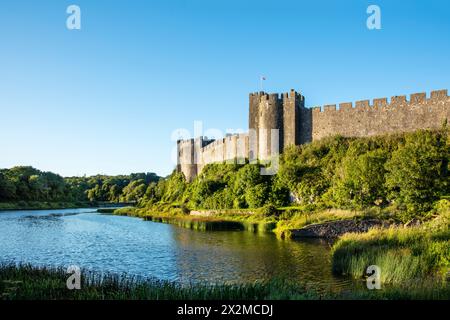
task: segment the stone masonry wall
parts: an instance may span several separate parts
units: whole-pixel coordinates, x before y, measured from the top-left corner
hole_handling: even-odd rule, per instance
[[[194,139],[182,140],[178,140],[178,156],[177,171],[183,172],[187,180],[188,181],[192,181],[195,176],[200,173],[205,165],[209,163],[245,163],[245,159],[247,159],[249,154],[249,141],[248,134],[234,134],[221,139],[215,140],[208,140],[202,137]]]
[[[222,139],[216,140],[203,147],[200,153],[200,160],[198,164],[198,172],[200,172],[206,164],[211,163],[221,163],[225,162],[230,163],[234,163],[239,161],[239,163],[244,163],[245,159],[248,158],[249,150],[248,134],[234,134],[226,137]]]
[[[406,96],[393,96],[389,104],[386,98],[373,99],[372,104],[369,100],[357,101],[354,108],[352,103],[340,103],[338,110],[335,105],[330,105],[324,106],[323,111],[320,107],[312,108],[312,140],[318,140],[324,137],[339,134],[344,136],[357,137],[371,136],[388,133],[399,132],[405,132],[428,128],[432,129],[441,127],[445,119],[450,119],[450,98],[447,94],[447,90],[432,91],[428,99],[425,93],[420,93],[412,94],[408,100]]]

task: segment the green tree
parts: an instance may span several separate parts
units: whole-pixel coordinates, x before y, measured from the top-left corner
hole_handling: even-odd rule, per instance
[[[357,156],[348,156],[343,160],[342,164],[337,170],[333,187],[330,192],[332,192],[335,203],[339,206],[361,208],[374,205],[376,201],[385,199],[385,191],[384,187],[385,179],[385,170],[384,166],[387,159],[387,155],[385,151],[379,150],[369,151]]]
[[[261,183],[259,184],[251,187],[246,190],[245,194],[245,198],[249,208],[258,208],[264,206],[265,203],[268,202],[269,196],[269,189],[266,183]]]
[[[419,131],[406,136],[405,143],[398,148],[392,155],[391,159],[386,164],[386,185],[389,199],[406,208],[408,212],[416,214],[430,209],[433,201],[437,199],[442,192],[446,181],[448,156],[445,140],[442,133],[426,131]]]
[[[138,201],[144,196],[146,189],[145,181],[142,179],[138,180],[135,180],[130,183],[123,189],[122,198],[124,201],[129,202],[136,202]]]
[[[164,201],[169,202],[174,202],[181,201],[181,199],[186,188],[186,182],[183,173],[179,172],[175,172],[167,179],[166,190],[163,199]]]
[[[0,174],[0,201],[2,201],[13,200],[16,196],[16,188],[13,182],[6,177],[1,171]]]

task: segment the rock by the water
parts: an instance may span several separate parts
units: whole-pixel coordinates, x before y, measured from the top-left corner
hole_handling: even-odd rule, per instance
[[[341,220],[309,225],[303,228],[299,229],[291,230],[292,238],[336,238],[346,233],[351,232],[360,232],[358,233],[366,232],[370,229],[376,227],[388,227],[391,225],[388,223],[380,220],[372,219],[365,220]]]

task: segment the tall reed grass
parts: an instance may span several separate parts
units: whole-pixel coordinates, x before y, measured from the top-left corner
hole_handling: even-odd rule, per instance
[[[369,265],[378,265],[381,269],[381,281],[385,283],[400,283],[416,279],[424,279],[428,277],[438,277],[445,281],[450,271],[450,242],[449,215],[447,211],[431,221],[415,227],[394,227],[387,229],[373,229],[366,233],[359,234],[355,233],[350,233],[343,236],[335,243],[332,250],[333,260],[333,271],[338,274],[347,275],[357,278],[363,277],[366,269]]]
[[[450,298],[450,287],[441,282],[421,281],[413,283],[405,283],[395,286],[386,286],[379,290],[369,290],[362,288],[337,292],[333,291],[325,292],[291,281],[276,279],[266,282],[258,282],[247,284],[190,284],[154,279],[142,278],[125,274],[104,274],[87,271],[81,272],[81,290],[68,290],[66,286],[68,275],[63,268],[56,268],[34,267],[29,265],[2,264],[0,268],[0,300],[312,300],[373,299],[442,299],[446,300]]]
[[[86,271],[81,272],[81,290],[67,290],[66,281],[69,276],[63,268],[56,268],[34,267],[30,265],[20,265],[8,264],[0,266],[0,299],[13,300],[53,300],[64,299],[87,300],[111,299],[116,300],[137,300],[141,299],[152,300],[255,300],[282,298],[311,299],[319,299],[324,297],[319,294],[298,285],[293,285],[281,280],[272,282],[244,284],[187,284],[150,278],[144,278],[122,274],[103,274]]]

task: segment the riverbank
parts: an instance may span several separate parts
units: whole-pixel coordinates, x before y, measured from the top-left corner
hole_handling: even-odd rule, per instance
[[[143,218],[150,221],[174,224],[183,227],[200,230],[240,230],[268,232],[272,232],[280,238],[285,239],[308,237],[334,239],[347,232],[366,232],[370,227],[395,225],[399,223],[395,216],[386,211],[376,210],[364,210],[360,211],[331,209],[316,211],[308,211],[303,208],[297,207],[276,208],[271,206],[250,210],[243,209],[199,210],[190,211],[177,205],[165,204],[158,204],[153,206],[141,207],[126,207],[115,210],[111,209],[99,210],[99,212]]]
[[[95,207],[96,205],[95,203],[87,202],[58,202],[24,201],[19,201],[15,202],[0,202],[0,211],[21,210],[40,210],[63,209],[71,209],[85,207]]]
[[[35,201],[18,201],[16,202],[0,202],[0,211],[28,210],[43,210],[66,209],[88,208],[103,207],[107,207],[105,212],[109,212],[112,213],[115,209],[130,205],[129,203],[103,202],[89,202],[85,201],[73,202],[57,202]]]
[[[317,292],[313,288],[301,286],[296,283],[280,280],[275,280],[268,282],[236,285],[222,284],[193,284],[185,285],[175,282],[161,280],[132,277],[124,275],[103,274],[81,271],[81,290],[68,290],[66,284],[69,276],[63,268],[39,268],[28,265],[0,265],[0,300],[143,300],[328,300],[363,299],[419,299],[446,300],[450,295],[450,290],[449,286],[435,285],[427,282],[413,283],[394,288],[388,287],[378,290],[365,290],[335,293],[331,292]]]
[[[158,205],[156,206],[142,208],[132,207],[125,207],[112,211],[116,215],[122,215],[141,218],[145,220],[164,223],[168,223],[195,230],[239,230],[255,232],[270,232],[274,230],[276,226],[276,218],[269,216],[266,217],[246,210],[208,210],[209,214],[205,215],[201,214],[197,211],[193,214],[177,206],[165,205]]]

